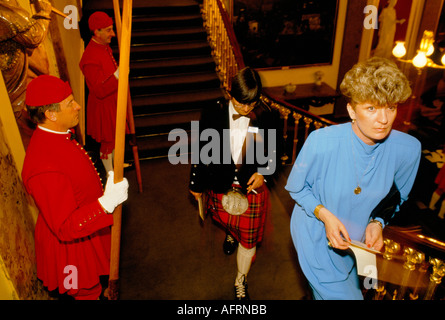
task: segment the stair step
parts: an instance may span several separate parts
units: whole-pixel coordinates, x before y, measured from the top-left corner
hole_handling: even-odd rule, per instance
[[[152,29],[145,29],[135,30],[132,32],[131,43],[134,44],[159,44],[168,42],[179,41],[192,41],[197,40],[206,41],[207,37],[207,34],[201,26],[197,26],[195,27],[169,28],[159,29],[154,30]]]
[[[185,123],[175,123],[160,125],[158,125],[139,127],[136,128],[136,137],[139,139],[144,139],[153,137],[164,136],[168,136],[170,133],[187,132],[187,133],[191,131],[191,125],[190,121]]]
[[[160,44],[133,44],[130,49],[130,60],[142,60],[166,58],[178,58],[195,56],[202,55],[211,55],[211,49],[209,45],[206,41],[186,41],[182,42],[175,42]],[[118,54],[118,48],[114,46],[113,52],[116,57]]]
[[[131,53],[136,52],[134,53],[141,52],[147,53],[154,52],[178,51],[195,50],[199,50],[203,48],[207,50],[207,49],[211,49],[209,45],[206,41],[195,41],[191,41],[171,42],[155,44],[150,43],[134,44],[131,47]],[[147,57],[144,59],[148,59]],[[166,56],[161,56],[164,57]]]
[[[154,113],[141,117],[134,117],[134,121],[136,130],[142,130],[139,128],[150,127],[155,127],[163,125],[176,125],[179,123],[190,123],[191,121],[195,121],[200,120],[201,108],[194,109],[183,110],[172,112],[168,112]]]
[[[138,139],[137,141],[138,149],[145,150],[149,150],[164,149],[169,148],[177,143],[187,145],[190,141],[190,134],[187,134],[187,140],[180,139],[173,141],[169,141],[166,137],[162,136],[154,136],[149,139]]]
[[[207,34],[202,30],[198,31],[190,30],[174,30],[174,32],[170,32],[165,30],[161,31],[144,30],[132,33],[131,42],[132,45],[141,45],[148,44],[152,45],[156,44],[169,43],[177,41],[207,41]]]
[[[170,150],[170,146],[163,148],[152,149],[146,150],[140,148],[138,154],[140,162],[141,161],[145,161],[162,158],[166,158],[169,156]],[[127,150],[125,157],[125,161],[129,163],[133,162],[133,155],[131,152],[131,150]],[[185,164],[190,163],[190,149],[189,152],[184,153],[184,156],[188,157],[186,158],[188,159],[184,162]],[[173,157],[177,157],[180,155],[173,155]]]
[[[178,74],[194,72],[201,72],[206,71],[215,73],[216,65],[212,57],[207,55],[208,56],[197,56],[185,57],[181,59],[172,59],[168,58],[160,59],[144,60],[134,61],[130,62],[130,77],[136,77],[153,76],[163,74]]]
[[[164,93],[172,91],[181,91],[192,90],[198,88],[202,89],[207,88],[219,88],[220,83],[219,79],[215,73],[208,73],[200,72],[202,73],[186,74],[166,75],[147,77],[133,78],[130,82],[130,90],[133,97],[135,98],[141,95]]]
[[[162,112],[163,111],[174,111],[174,107],[200,105],[200,103],[212,100],[220,99],[223,95],[222,90],[218,88],[211,88],[213,89],[197,90],[164,94],[155,94],[143,96],[132,97],[132,102],[135,116],[141,116],[146,114]]]
[[[158,14],[168,12],[185,12],[196,11],[197,1],[193,0],[133,0],[132,4],[133,8],[133,13],[144,14]],[[100,10],[108,12],[109,11],[113,12],[113,1],[107,0],[83,0],[83,9],[89,11],[95,11]],[[119,0],[120,9],[122,10],[123,0]]]
[[[203,22],[201,14],[198,11],[197,13],[187,14],[181,13],[169,15],[161,16],[157,15],[143,16],[132,16],[132,30],[143,29],[154,29],[180,27],[203,26]]]
[[[166,157],[171,152],[170,148],[174,145],[176,150],[179,146],[183,150],[190,151],[190,144],[192,136],[190,130],[186,130],[182,131],[178,129],[172,129],[171,133],[177,132],[181,132],[181,134],[185,134],[185,136],[181,135],[181,139],[176,135],[171,138],[171,141],[168,140],[168,134],[158,135],[154,135],[146,137],[141,137],[137,138],[137,143],[139,156],[142,160],[146,158],[161,157]],[[127,158],[132,159],[133,157],[131,150],[127,147]]]

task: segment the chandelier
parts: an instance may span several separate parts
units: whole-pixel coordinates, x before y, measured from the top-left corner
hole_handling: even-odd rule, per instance
[[[415,57],[411,60],[402,59],[406,54],[405,41],[396,41],[396,44],[391,53],[399,60],[403,62],[412,63],[416,68],[420,69],[426,67],[436,68],[441,69],[445,69],[445,54],[442,56],[441,61],[442,65],[436,64],[430,57],[434,52],[434,32],[427,30],[425,30],[422,37],[419,48]]]

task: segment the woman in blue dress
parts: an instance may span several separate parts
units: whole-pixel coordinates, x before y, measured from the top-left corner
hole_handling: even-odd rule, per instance
[[[296,202],[291,219],[291,233],[301,267],[311,287],[314,299],[347,300],[363,299],[353,257],[346,250],[349,246],[348,240],[356,240],[364,242],[368,247],[380,250],[383,246],[383,228],[386,222],[382,218],[371,219],[371,212],[388,193],[394,182],[400,192],[401,202],[406,201],[413,185],[420,161],[421,149],[420,142],[412,136],[392,129],[397,112],[397,104],[406,100],[411,94],[408,80],[395,64],[386,59],[374,57],[363,63],[356,64],[345,76],[339,88],[348,101],[347,109],[352,122],[319,129],[310,134],[299,154],[289,176],[286,188]]]

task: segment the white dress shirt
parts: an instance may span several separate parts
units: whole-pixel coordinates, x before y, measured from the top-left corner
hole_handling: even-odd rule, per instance
[[[239,114],[233,107],[232,100],[229,103],[229,110],[230,132],[230,140],[231,152],[232,158],[235,164],[240,164],[242,161],[242,150],[244,142],[247,132],[250,120],[250,118],[246,117],[241,117],[234,121],[232,115]]]

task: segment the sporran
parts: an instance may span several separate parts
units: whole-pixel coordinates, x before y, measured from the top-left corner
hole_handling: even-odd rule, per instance
[[[221,202],[223,207],[225,211],[232,215],[240,215],[246,212],[249,206],[248,200],[247,197],[240,191],[236,189],[238,188],[233,188],[224,194]]]

